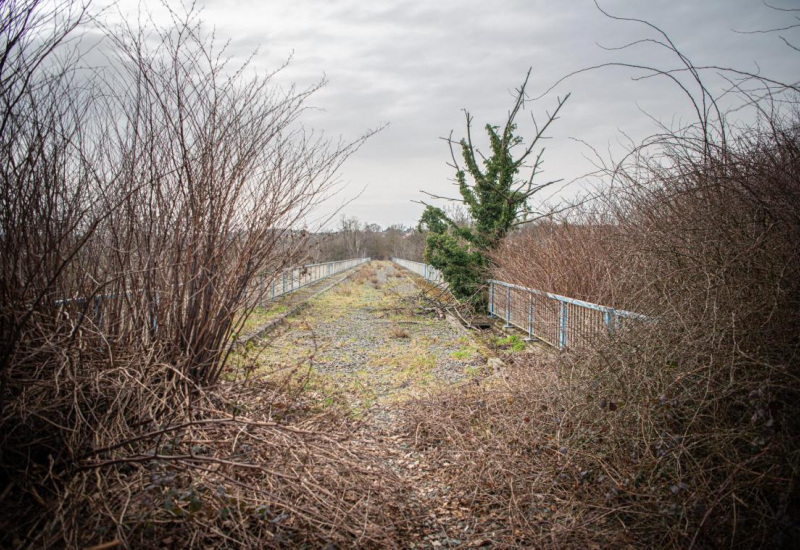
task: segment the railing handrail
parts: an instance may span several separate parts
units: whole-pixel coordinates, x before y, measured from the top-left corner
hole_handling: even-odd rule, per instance
[[[544,296],[566,303],[599,311],[606,313],[610,313],[621,317],[638,318],[644,320],[650,319],[648,316],[641,314],[585,301],[556,294],[502,281],[491,279],[487,283],[520,290]]]
[[[291,267],[282,271],[273,273],[262,273],[255,280],[271,278],[271,300],[298,290],[304,286],[303,281],[304,276],[308,277],[305,282],[305,286],[318,281],[371,261],[371,257],[342,260]],[[328,267],[321,276],[316,268],[323,268]],[[295,285],[295,278],[298,271],[300,275],[297,278],[297,285]],[[280,280],[280,292],[276,291]],[[287,288],[287,278],[288,280],[289,288]]]
[[[543,321],[536,321],[533,295],[556,301],[560,304],[554,318],[549,321],[551,329],[547,329],[547,322],[543,328],[545,334],[537,336],[542,340],[561,349],[574,345],[570,341],[576,334],[579,338],[592,337],[598,332],[598,323],[604,324],[608,333],[613,333],[618,327],[620,318],[649,321],[654,319],[645,315],[573,298],[495,279],[487,280],[489,287],[489,316],[498,317],[495,306],[504,306],[506,327],[514,326],[528,332],[529,338],[533,338],[537,330],[535,326]],[[393,257],[392,261],[430,280],[434,277],[444,282],[440,272],[428,264]],[[520,311],[513,312],[512,290],[530,294],[527,306],[522,314],[523,320],[518,319]],[[577,315],[578,319],[577,324],[567,306],[573,306],[604,314],[601,322],[596,320],[588,322],[587,313]],[[507,289],[504,296],[497,296],[496,287]]]
[[[446,287],[447,284],[442,273],[437,269],[429,264],[393,257],[390,260],[409,270],[418,274],[430,282],[442,285]]]
[[[71,298],[60,298],[53,301],[55,306],[67,306],[73,303],[82,304],[91,301],[101,301],[115,299],[122,295],[127,296],[134,292],[143,292],[143,290],[131,291],[119,292],[111,294],[106,294],[86,296]],[[279,276],[283,273],[288,273],[298,269],[308,268],[339,263],[353,262],[365,263],[371,261],[371,258],[358,258],[352,259],[310,264],[288,268],[275,274]],[[255,276],[255,278],[264,277],[268,275],[264,273]]]
[[[364,257],[362,258],[354,258],[342,260],[336,260],[332,261],[301,265],[288,268],[284,271],[289,271],[299,269],[315,267],[332,264],[344,263],[349,262],[364,262],[371,261],[371,258]]]
[[[370,261],[371,257],[351,259],[294,267],[269,275],[264,273],[257,275],[252,279],[254,283],[261,286],[262,293],[268,295],[263,285],[265,278],[271,277],[271,300],[298,290],[303,287]],[[98,325],[102,322],[104,314],[100,304],[105,301],[112,300],[135,293],[141,293],[145,290],[139,290],[70,298],[62,298],[54,300],[53,304],[57,307],[63,307],[75,304],[83,304],[94,303],[94,314],[97,318]],[[151,311],[153,328],[158,329],[158,313],[152,308],[159,303],[159,295],[155,291],[154,300],[151,304]],[[324,274],[312,269],[331,265],[332,269],[326,269]],[[281,283],[281,291],[277,293],[279,279]],[[295,272],[299,272],[300,276],[296,277]],[[302,284],[305,276],[305,285]]]

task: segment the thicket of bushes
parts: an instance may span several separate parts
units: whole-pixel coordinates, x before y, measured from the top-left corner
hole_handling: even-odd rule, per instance
[[[332,185],[337,168],[363,142],[330,142],[304,129],[297,120],[317,86],[308,89],[280,88],[271,74],[261,74],[248,65],[233,66],[203,28],[195,11],[171,14],[169,24],[100,28],[82,1],[19,0],[0,3],[0,485],[0,547],[85,547],[106,542],[138,547],[201,544],[280,545],[290,540],[320,545],[340,540],[384,540],[387,527],[373,522],[367,497],[385,479],[351,461],[361,452],[336,438],[346,428],[332,416],[298,421],[293,429],[273,422],[271,402],[240,381],[233,387],[220,379],[240,327],[268,285],[252,285],[256,275],[274,273],[297,261],[308,237],[298,225]],[[77,36],[99,41],[112,61],[108,67],[87,67]],[[260,393],[270,386],[255,381]]]
[[[505,383],[488,389],[473,386],[441,403],[430,403],[415,409],[412,424],[427,447],[450,458],[450,476],[476,515],[509,514],[496,535],[512,545],[599,547],[792,547],[800,538],[798,472],[800,465],[800,200],[800,123],[797,88],[781,87],[781,104],[754,101],[761,109],[757,123],[736,128],[711,114],[684,130],[654,137],[608,174],[614,184],[588,208],[568,221],[541,223],[510,238],[495,256],[497,278],[644,313],[654,319],[628,328],[592,348],[562,354],[553,364],[537,359],[519,360],[506,372]]]

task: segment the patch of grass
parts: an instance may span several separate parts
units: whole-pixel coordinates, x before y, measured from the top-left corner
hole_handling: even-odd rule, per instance
[[[334,409],[354,419],[362,418],[378,399],[379,384],[375,383],[373,374],[365,370],[360,370],[355,372],[345,373],[328,373],[312,372],[305,384],[304,389],[308,397],[312,399],[316,410],[320,411]]]
[[[350,281],[341,284],[333,290],[323,294],[314,299],[312,303],[312,309],[305,312],[306,317],[313,317],[319,319],[337,319],[350,314],[351,311],[358,308],[362,305],[364,298],[362,289],[357,287],[355,282]]]
[[[469,345],[451,353],[451,358],[459,360],[468,360],[474,358],[478,352],[477,348],[473,345]]]
[[[436,366],[437,360],[436,355],[428,350],[428,346],[419,341],[416,345],[399,347],[389,345],[372,353],[368,363],[378,369],[384,370],[387,377],[397,383],[411,383],[416,376],[425,376]]]
[[[524,340],[518,335],[511,335],[504,338],[500,338],[496,340],[496,344],[499,348],[509,352],[523,352],[526,348],[526,344]]]
[[[248,317],[243,326],[242,333],[247,334],[256,330],[278,316],[288,311],[288,306],[281,304],[271,304],[268,306],[257,306],[254,310]]]
[[[482,378],[490,374],[487,365],[483,364],[484,365],[470,365],[466,367],[464,371],[466,376],[471,379]]]

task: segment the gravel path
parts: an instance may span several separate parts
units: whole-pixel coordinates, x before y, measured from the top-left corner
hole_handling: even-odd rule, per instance
[[[388,262],[373,262],[347,281],[312,300],[307,308],[287,321],[263,350],[262,362],[268,368],[307,364],[312,368],[312,389],[347,401],[354,414],[368,416],[394,402],[431,393],[442,386],[465,381],[486,363],[486,359],[473,341],[456,327],[434,315],[419,315],[419,299],[420,290],[406,272]]]
[[[430,464],[413,448],[413,434],[405,433],[399,418],[399,405],[411,399],[424,399],[447,387],[467,382],[485,372],[486,352],[459,328],[421,307],[420,288],[408,272],[388,262],[372,262],[342,284],[311,300],[306,308],[289,318],[258,347],[259,363],[266,371],[306,373],[305,395],[321,407],[343,407],[361,423],[356,436],[363,445],[378,449],[387,466],[405,480],[412,489],[409,505],[420,518],[418,530],[408,542],[407,548],[461,547],[466,546],[471,524],[469,519],[446,510],[449,488],[438,483],[436,473],[440,465]]]
[[[244,325],[238,340],[243,343],[250,339],[258,336],[265,326],[270,325],[277,319],[291,313],[296,308],[303,305],[314,295],[345,280],[349,279],[360,267],[355,267],[340,273],[306,284],[294,291],[278,297],[271,300],[267,299],[253,311]]]

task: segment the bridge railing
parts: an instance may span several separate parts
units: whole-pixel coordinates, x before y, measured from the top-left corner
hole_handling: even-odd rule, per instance
[[[649,320],[647,316],[526,287],[495,280],[489,280],[489,314],[504,320],[507,327],[514,326],[528,333],[528,339],[538,339],[560,349],[585,347],[621,328],[631,320]]]
[[[370,257],[306,265],[283,270],[276,275],[268,274],[259,275],[255,278],[251,290],[256,293],[262,303],[267,302],[300,289],[311,284],[370,261]],[[87,297],[63,298],[55,300],[54,305],[58,308],[67,308],[79,306],[81,315],[91,319],[95,326],[109,328],[105,327],[107,303],[142,291],[130,291],[128,292],[99,295]],[[158,328],[158,312],[159,296],[156,292],[150,301],[149,312],[151,328],[155,332]],[[119,324],[125,320],[116,319],[114,324]]]
[[[394,257],[390,259],[395,263],[419,275],[433,284],[442,285],[447,285],[442,274],[439,270],[427,264]]]
[[[346,260],[306,265],[285,270],[276,275],[268,274],[262,275],[256,280],[262,301],[270,301],[281,296],[299,290],[304,287],[352,268],[369,262],[371,258],[358,258]]]
[[[506,327],[515,327],[527,332],[529,340],[537,339],[560,349],[585,347],[623,327],[632,320],[651,320],[647,316],[632,312],[601,305],[497,280],[489,280],[489,315],[504,320]],[[393,257],[392,261],[436,284],[445,284],[441,273],[430,265]]]

